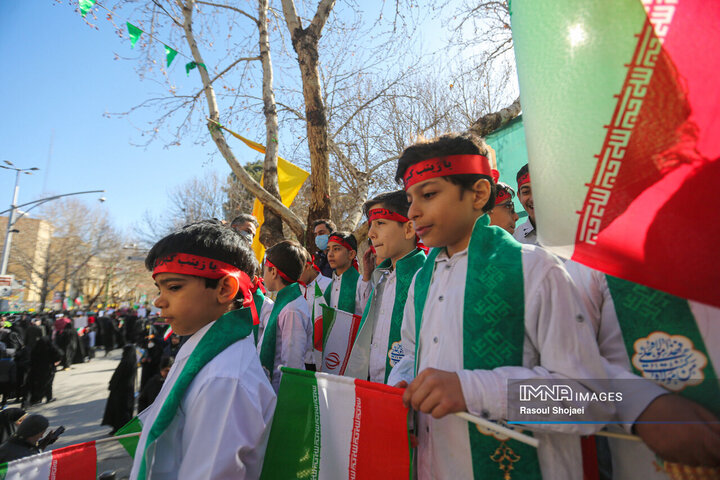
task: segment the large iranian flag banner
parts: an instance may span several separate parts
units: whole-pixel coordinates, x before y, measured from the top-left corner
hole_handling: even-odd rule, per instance
[[[327,373],[339,375],[344,375],[354,341],[358,331],[362,316],[332,308],[324,304],[321,305],[322,311],[322,336],[323,340],[322,349],[322,358],[321,371]]]
[[[312,480],[373,479],[410,479],[410,450],[407,423],[407,410],[402,403],[403,390],[385,385],[351,378],[292,369],[283,367],[278,399],[265,457],[261,480],[285,480],[289,478],[301,478]]]
[[[717,202],[720,179],[720,86],[720,2],[703,0],[574,0],[558,1],[512,0],[511,17],[538,232],[540,243],[561,255],[610,274],[685,298],[720,306],[720,257],[716,246],[720,233]]]
[[[95,441],[66,447],[27,457],[0,465],[0,480],[86,480],[96,480],[97,461]]]

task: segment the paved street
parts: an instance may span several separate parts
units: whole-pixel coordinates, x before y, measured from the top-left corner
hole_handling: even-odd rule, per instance
[[[109,381],[119,361],[122,350],[117,348],[107,358],[102,351],[89,363],[73,365],[71,369],[57,372],[53,386],[53,394],[57,400],[48,404],[44,403],[30,408],[29,412],[45,415],[50,420],[50,428],[54,429],[61,425],[65,425],[66,431],[52,447],[56,448],[108,437],[110,427],[100,425],[109,391],[108,387]],[[117,442],[107,442],[97,446],[98,458],[98,474],[108,470],[115,470],[118,474],[117,479],[127,478],[132,460]]]

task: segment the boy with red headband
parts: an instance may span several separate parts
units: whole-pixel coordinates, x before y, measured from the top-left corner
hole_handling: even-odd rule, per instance
[[[512,188],[508,185],[501,182],[496,182],[496,196],[495,205],[488,213],[490,220],[490,225],[495,225],[502,228],[512,235],[515,231],[515,226],[519,217],[514,208],[513,198],[515,194]]]
[[[237,233],[217,221],[203,221],[188,225],[160,240],[148,253],[144,264],[152,271],[159,293],[154,302],[177,335],[190,336],[181,348],[156,400],[139,415],[143,426],[133,463],[130,479],[161,478],[197,480],[206,479],[258,478],[262,468],[263,458],[276,401],[275,395],[257,357],[252,332],[257,315],[252,298],[254,286],[250,276],[258,269],[254,256]]]
[[[412,224],[407,217],[409,204],[404,190],[384,193],[368,201],[363,206],[363,211],[368,219],[369,227],[368,235],[376,252],[377,256],[386,259],[373,271],[373,262],[365,262],[363,276],[373,287],[350,356],[345,375],[374,382],[385,383],[392,367],[403,357],[400,333],[404,308],[410,284],[415,274],[422,266],[426,257],[423,251],[416,246],[416,236]]]
[[[534,245],[538,245],[534,207],[534,204],[530,179],[528,164],[525,164],[518,172],[516,176],[518,188],[518,199],[523,206],[528,215],[528,220],[522,224],[518,226],[513,235],[515,239],[521,243]]]
[[[469,134],[449,135],[408,147],[400,156],[396,179],[403,180],[410,204],[408,215],[423,243],[433,249],[411,285],[405,307],[401,336],[405,356],[393,369],[387,383],[407,387],[402,399],[417,412],[417,470],[419,479],[504,478],[574,480],[583,477],[579,434],[593,433],[602,426],[590,424],[554,424],[540,427],[540,449],[480,429],[451,413],[466,412],[495,421],[509,419],[508,383],[512,380],[560,380],[574,385],[574,391],[589,395],[600,390],[597,380],[606,376],[585,312],[562,265],[542,249],[517,243],[506,231],[490,225],[486,212],[494,207],[495,187],[484,141]],[[606,403],[583,404],[586,419],[606,422],[615,410]],[[576,401],[564,399],[563,406],[578,408]]]
[[[277,292],[276,300],[258,345],[260,361],[276,392],[279,388],[281,376],[280,366],[304,369],[306,357],[312,351],[313,331],[309,308],[297,283],[305,265],[304,248],[296,241],[282,241],[267,250],[263,274],[266,287],[271,291]]]
[[[352,233],[338,231],[330,234],[328,242],[328,249],[327,258],[330,265],[333,269],[332,282],[329,287],[325,290],[324,295],[326,302],[329,307],[358,315],[362,315],[369,293],[369,283],[363,280],[358,271],[357,256],[357,241]]]

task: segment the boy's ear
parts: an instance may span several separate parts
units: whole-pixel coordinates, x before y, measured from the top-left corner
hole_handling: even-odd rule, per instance
[[[403,228],[404,238],[407,240],[415,239],[416,235],[412,221],[408,221],[403,224]]]
[[[238,279],[231,275],[227,275],[220,279],[219,282],[217,292],[217,297],[218,303],[222,304],[231,303],[236,297],[240,287]]]
[[[491,192],[491,186],[490,182],[486,179],[481,178],[476,181],[473,186],[473,208],[477,210],[482,210],[487,203],[490,198]]]
[[[356,256],[357,254],[357,251],[355,250],[349,250],[349,258],[351,262]]]

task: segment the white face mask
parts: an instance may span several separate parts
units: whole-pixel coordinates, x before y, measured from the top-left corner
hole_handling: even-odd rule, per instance
[[[248,232],[244,231],[240,231],[238,232],[241,237],[249,243],[252,243],[254,239],[254,237]]]

